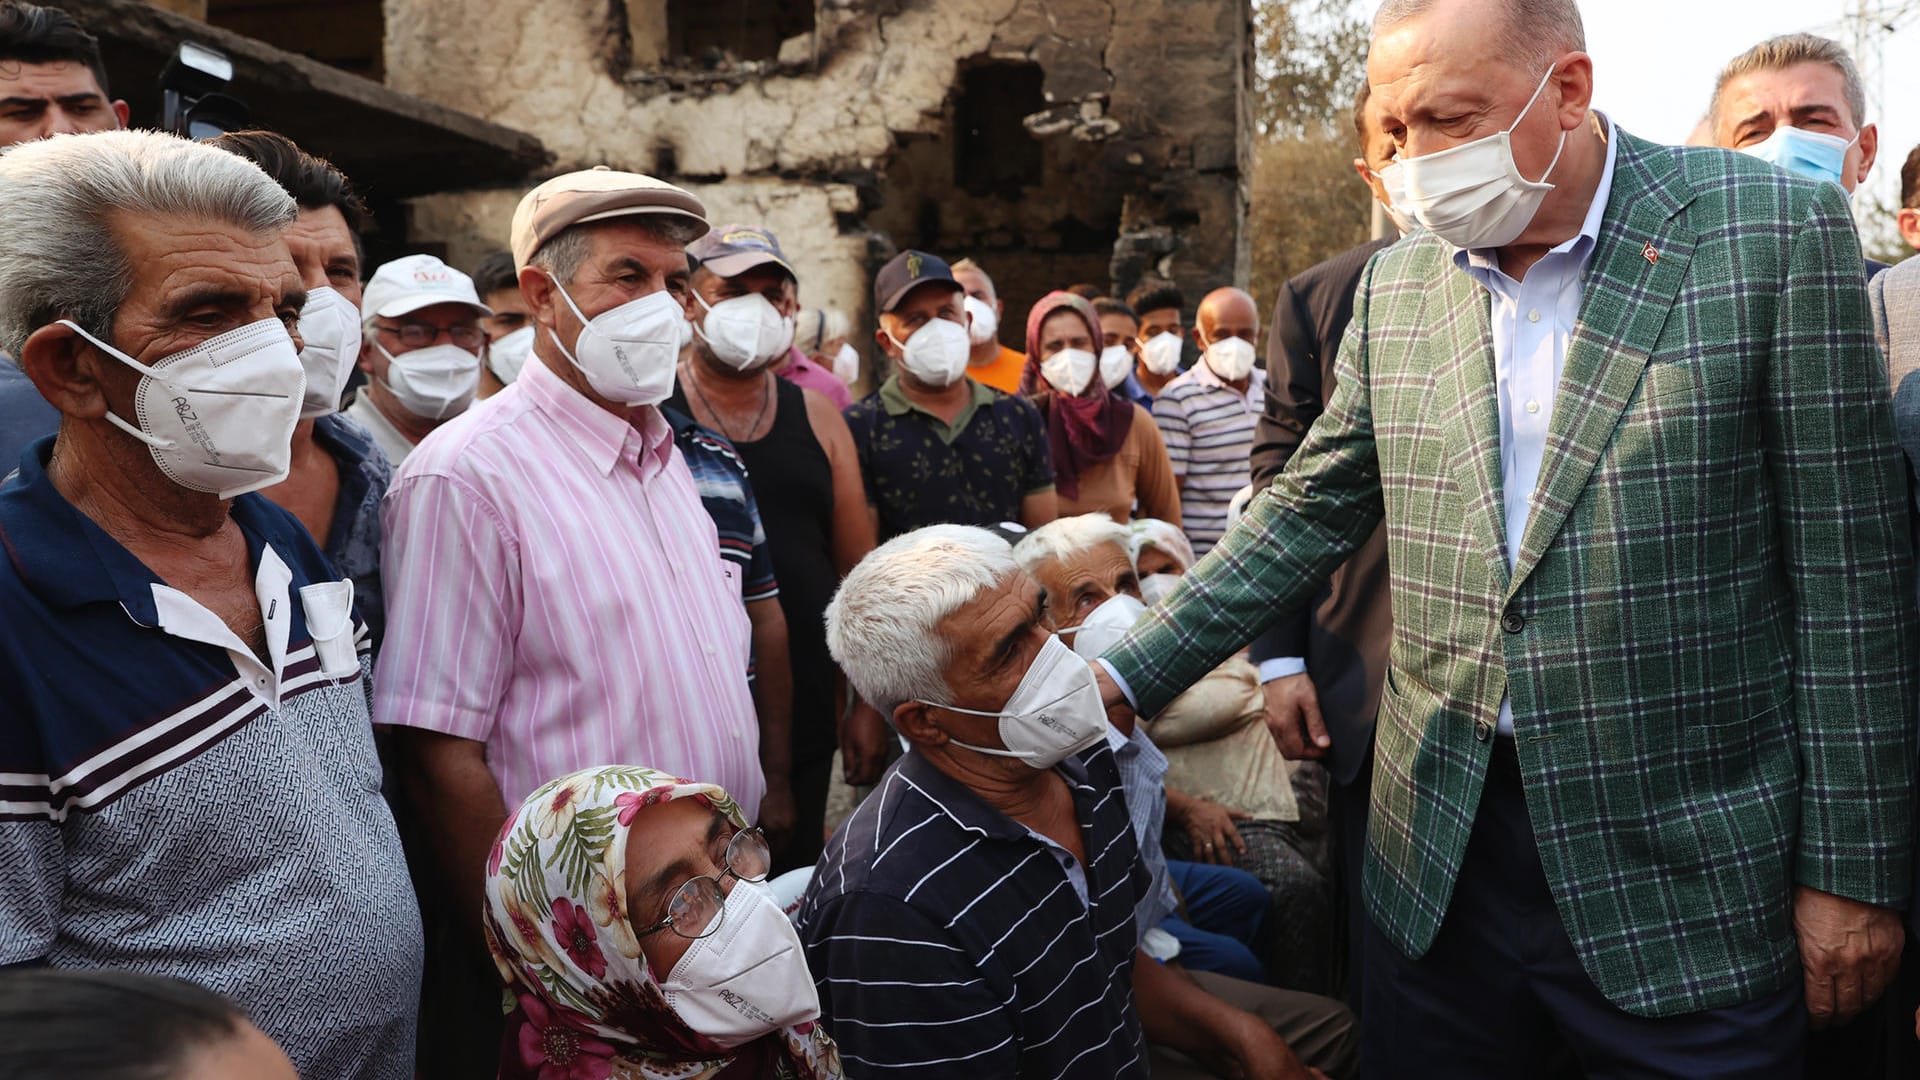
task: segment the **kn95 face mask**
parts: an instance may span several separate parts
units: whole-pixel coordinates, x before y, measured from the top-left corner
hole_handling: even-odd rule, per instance
[[[136,424],[108,411],[105,420],[147,446],[159,470],[179,486],[228,499],[284,481],[290,470],[292,433],[299,422],[305,387],[303,364],[285,325],[275,317],[250,323],[145,365],[69,320],[60,320],[107,355],[142,374],[135,393]]]

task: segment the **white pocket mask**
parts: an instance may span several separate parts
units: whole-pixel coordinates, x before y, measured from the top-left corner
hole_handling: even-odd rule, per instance
[[[361,669],[355,642],[353,613],[354,585],[351,579],[315,583],[300,587],[299,591],[308,630],[313,640],[322,675],[339,679],[359,674]]]

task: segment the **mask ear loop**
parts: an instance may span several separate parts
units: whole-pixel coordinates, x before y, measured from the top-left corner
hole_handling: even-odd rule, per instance
[[[1526,105],[1510,127],[1502,134],[1510,138],[1511,134],[1526,117],[1556,72],[1558,65],[1552,65],[1547,71]],[[1526,181],[1524,176],[1520,176],[1521,180],[1534,185],[1545,184],[1552,174],[1563,154],[1568,133],[1563,129],[1554,157],[1540,179],[1536,181]]]
[[[97,337],[70,319],[59,319],[58,323],[73,330],[99,349],[145,376],[169,385],[172,384],[154,368],[138,361]],[[105,415],[107,422],[130,436],[154,449],[171,450],[177,447],[178,442],[153,435],[130,423],[108,409]]]

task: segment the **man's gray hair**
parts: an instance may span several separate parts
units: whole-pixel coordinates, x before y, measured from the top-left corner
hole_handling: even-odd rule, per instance
[[[1095,512],[1055,520],[1036,529],[1021,539],[1014,547],[1014,556],[1019,565],[1030,574],[1035,574],[1047,565],[1072,559],[1105,544],[1113,544],[1123,554],[1130,555],[1131,532],[1127,527],[1117,523],[1106,512]]]
[[[1846,48],[1834,40],[1807,33],[1796,33],[1771,38],[1756,45],[1729,62],[1716,79],[1708,116],[1717,132],[1722,119],[1721,110],[1725,89],[1732,80],[1752,74],[1779,71],[1803,63],[1821,63],[1837,69],[1842,76],[1846,101],[1855,129],[1865,125],[1867,102],[1857,66]]]
[[[886,714],[908,700],[951,702],[951,690],[943,674],[954,646],[939,633],[939,622],[1019,570],[1008,542],[992,532],[972,526],[936,525],[898,536],[870,552],[847,576],[825,612],[829,651],[863,699]]]
[[[665,242],[684,247],[706,233],[705,227],[679,215],[637,214],[570,225],[546,241],[528,259],[528,265],[542,267],[555,280],[564,285],[570,284],[590,253],[590,232],[596,226],[612,222],[620,222],[634,225]]]
[[[1545,74],[1544,64],[1562,53],[1586,50],[1584,27],[1577,0],[1485,0],[1500,5],[1506,15],[1499,42],[1502,55],[1534,61],[1536,78]],[[1428,12],[1440,0],[1384,0],[1374,17],[1373,32],[1376,37],[1387,28]]]
[[[112,323],[136,273],[115,237],[114,218],[143,217],[212,221],[257,233],[275,232],[295,219],[296,201],[254,163],[229,152],[160,132],[124,130],[52,138],[15,145],[0,155],[0,350],[18,358],[28,337],[38,328],[66,317],[102,339],[111,341]]]

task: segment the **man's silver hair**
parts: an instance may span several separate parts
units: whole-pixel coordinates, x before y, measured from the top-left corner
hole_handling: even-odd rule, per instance
[[[1528,66],[1540,68],[1535,77],[1545,74],[1544,64],[1565,52],[1586,50],[1584,27],[1577,0],[1483,0],[1503,7],[1506,16],[1500,38],[1501,54],[1534,62]],[[1385,29],[1428,12],[1440,0],[1384,0],[1374,17],[1373,32],[1376,37]]]
[[[1130,554],[1130,529],[1115,522],[1106,512],[1095,512],[1055,520],[1036,529],[1021,539],[1014,548],[1014,556],[1019,565],[1030,574],[1035,574],[1048,565],[1075,558],[1104,544],[1113,544],[1122,554]]]
[[[1856,130],[1866,124],[1866,98],[1857,66],[1847,49],[1837,41],[1811,34],[1797,33],[1775,37],[1762,42],[1736,57],[1723,69],[1716,80],[1708,115],[1717,137],[1725,88],[1732,80],[1751,74],[1783,70],[1802,63],[1821,63],[1837,69],[1842,76],[1846,101]]]
[[[1006,541],[990,531],[972,526],[936,525],[898,536],[872,551],[848,574],[825,612],[829,651],[863,699],[886,714],[908,700],[951,702],[951,691],[943,672],[953,653],[953,644],[939,633],[939,622],[1020,570]]]
[[[65,317],[110,342],[113,321],[136,272],[116,240],[115,219],[135,217],[211,221],[257,233],[275,232],[293,220],[298,210],[294,199],[254,163],[229,152],[160,132],[126,130],[57,137],[13,146],[0,155],[0,350],[18,358],[28,337],[39,328]]]
[[[590,232],[598,225],[614,222],[633,224],[666,242],[684,247],[706,233],[705,227],[677,215],[636,214],[571,225],[557,233],[538,248],[528,259],[528,265],[541,267],[562,285],[570,284],[590,253]]]

